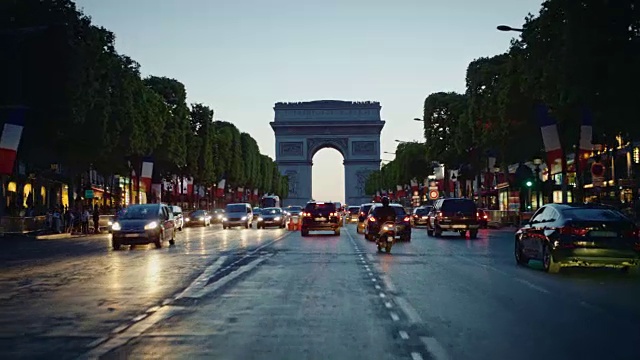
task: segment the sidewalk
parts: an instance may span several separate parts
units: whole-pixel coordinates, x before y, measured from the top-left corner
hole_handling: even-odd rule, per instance
[[[105,233],[95,234],[74,234],[68,233],[42,234],[39,232],[33,232],[29,233],[8,233],[0,234],[0,241],[34,240],[56,240],[78,238],[83,237],[87,237],[106,234]]]

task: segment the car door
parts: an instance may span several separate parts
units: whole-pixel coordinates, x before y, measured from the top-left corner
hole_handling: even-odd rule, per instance
[[[544,206],[537,210],[531,218],[528,224],[524,226],[519,230],[520,234],[520,239],[522,250],[525,255],[529,257],[537,255],[538,243],[537,236],[536,225],[543,223],[544,213],[547,211],[548,207]]]
[[[175,226],[175,223],[173,218],[173,214],[167,206],[162,206],[161,209],[161,213],[160,215],[165,236],[166,238],[167,234],[171,237],[172,237],[172,233]]]

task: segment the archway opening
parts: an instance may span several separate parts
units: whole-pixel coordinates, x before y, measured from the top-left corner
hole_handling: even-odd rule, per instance
[[[338,150],[331,148],[323,148],[316,152],[313,157],[312,180],[312,195],[314,200],[321,201],[329,201],[345,203],[345,172],[343,163],[344,157]]]

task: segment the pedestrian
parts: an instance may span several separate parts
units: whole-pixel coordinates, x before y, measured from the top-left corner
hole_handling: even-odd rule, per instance
[[[81,230],[82,234],[88,234],[89,232],[89,224],[90,214],[87,208],[85,207],[82,212],[81,215],[81,224],[82,228]]]
[[[99,206],[97,203],[94,207],[93,213],[93,217],[94,231],[97,235],[100,231],[99,221],[100,217],[100,211]]]

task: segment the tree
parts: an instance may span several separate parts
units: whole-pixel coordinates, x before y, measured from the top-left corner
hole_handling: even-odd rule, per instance
[[[191,136],[193,143],[191,141],[187,147],[188,157],[195,156],[198,160],[197,167],[198,171],[195,177],[198,181],[208,187],[212,186],[217,180],[214,163],[215,157],[214,153],[216,138],[214,123],[213,121],[214,111],[205,105],[201,104],[192,104],[191,109],[191,130],[195,132],[195,137]],[[198,152],[192,155],[190,154],[195,150],[191,150],[191,146],[200,148]]]
[[[245,180],[244,185],[252,189],[258,184],[260,173],[259,154],[260,156],[259,148],[255,140],[247,133],[243,133],[240,134]]]

